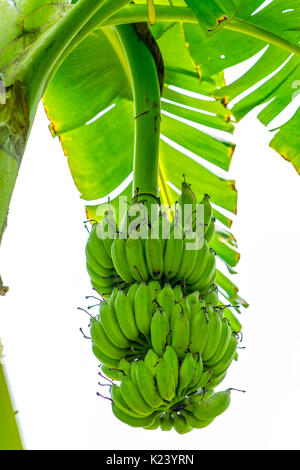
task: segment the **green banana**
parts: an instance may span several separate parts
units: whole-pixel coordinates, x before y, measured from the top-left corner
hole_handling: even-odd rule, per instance
[[[161,357],[157,365],[156,376],[156,380],[159,393],[161,397],[165,400],[170,401],[174,398],[175,394],[175,380],[173,374],[173,370],[171,366],[165,357]]]
[[[175,351],[179,358],[184,359],[187,350],[189,346],[190,340],[190,327],[189,322],[184,312],[182,311],[175,320],[173,329],[172,334],[172,347]]]
[[[130,378],[137,387],[138,385],[137,380],[137,376],[138,360],[135,360],[130,363],[130,374],[129,376]]]
[[[233,334],[232,334],[230,338],[230,341],[227,349],[223,357],[213,368],[213,375],[219,375],[227,370],[234,358],[238,341],[237,337]]]
[[[160,425],[160,417],[161,413],[160,412],[154,415],[156,416],[152,424],[147,426],[144,426],[144,429],[149,430],[153,430],[157,429]]]
[[[92,350],[97,359],[103,364],[108,367],[115,368],[117,368],[119,364],[119,360],[109,357],[104,353],[93,343],[92,346]]]
[[[187,388],[186,386],[185,394],[189,395],[190,393],[195,391],[198,387],[198,384],[202,376],[203,372],[203,364],[202,359],[200,354],[196,354],[194,357],[195,369],[194,376],[193,374],[192,380],[189,384]]]
[[[202,354],[202,358],[204,363],[208,362],[213,356],[215,354],[220,342],[222,333],[222,322],[218,310],[214,310],[211,312],[208,311],[209,325],[209,329],[207,341],[204,349]]]
[[[209,381],[205,387],[206,390],[210,390],[215,388],[219,385],[221,384],[221,383],[225,378],[227,374],[227,370],[221,374],[216,376],[212,376]]]
[[[183,238],[175,238],[174,227],[171,231],[169,239],[167,239],[165,249],[163,265],[164,263],[164,274],[167,281],[175,277],[176,277],[180,267],[183,250]]]
[[[207,361],[206,362],[206,366],[211,367],[212,367],[220,361],[223,357],[228,348],[231,336],[231,330],[227,319],[223,318],[221,322],[222,324],[222,331],[220,340],[217,348],[213,356]]]
[[[134,282],[134,278],[129,268],[126,253],[126,241],[120,238],[116,238],[113,242],[111,248],[111,254],[113,263],[116,270],[119,275],[124,281],[129,282]]]
[[[202,274],[207,264],[209,256],[210,250],[206,240],[204,240],[203,243],[202,247],[198,250],[197,251],[197,257],[194,269],[189,277],[186,278],[186,284],[188,285],[192,285],[197,282],[199,278]]]
[[[138,288],[135,295],[134,309],[135,311],[135,319],[138,330],[145,336],[145,338],[149,339],[152,317],[152,305],[150,292],[148,288],[145,283],[141,283]]]
[[[200,356],[203,352],[207,342],[209,330],[209,320],[206,314],[205,309],[197,304],[195,304],[192,309],[190,324],[190,347],[189,345],[190,350],[193,354],[200,353]]]
[[[139,387],[140,392],[144,399],[150,407],[156,408],[160,407],[163,403],[163,402],[158,392],[154,378],[152,374],[143,361],[138,361],[137,366],[137,374],[136,372],[137,383]]]
[[[147,282],[149,278],[149,274],[146,262],[144,248],[144,241],[140,238],[135,239],[128,237],[126,241],[126,252],[129,268],[134,279],[138,282]]]
[[[212,207],[210,201],[210,196],[207,194],[205,194],[203,198],[200,202],[199,204],[204,206],[204,232],[207,232],[211,222],[212,212]]]
[[[183,294],[182,289],[180,284],[178,284],[174,287],[173,291],[174,295],[174,299],[176,303],[177,302],[181,300],[183,296]]]
[[[179,375],[179,370],[178,357],[176,353],[172,347],[168,345],[164,353],[164,358],[169,364],[172,370],[173,377],[174,381],[175,391],[178,385]]]
[[[121,381],[120,388],[120,392],[123,399],[125,401],[129,408],[133,410],[137,415],[144,416],[148,416],[153,413],[154,409],[147,404],[143,398],[137,386],[128,376],[123,376]]]
[[[205,398],[196,404],[193,405],[193,412],[198,419],[203,419],[203,420],[215,418],[221,414],[226,411],[230,404],[231,394],[231,390],[226,390],[224,391],[215,393],[210,397],[206,399]]]
[[[178,386],[176,392],[177,396],[181,397],[183,395],[183,391],[191,384],[195,371],[195,362],[192,353],[188,353],[183,360],[179,371],[179,381]]]
[[[151,278],[155,279],[159,279],[162,277],[164,266],[164,259],[163,244],[161,239],[151,238],[149,233],[148,237],[145,241],[145,253],[148,270]]]
[[[214,250],[210,249],[209,256],[205,267],[202,273],[199,277],[197,281],[194,283],[190,283],[189,281],[189,289],[194,290],[198,290],[201,292],[205,290],[208,286],[212,284],[212,279],[216,272],[216,262]]]
[[[161,289],[160,283],[158,281],[152,280],[147,284],[148,289],[149,289],[152,307],[152,314],[154,314],[157,309],[157,302],[156,304],[157,297]]]
[[[102,287],[103,288],[107,288],[114,286],[117,282],[121,281],[121,280],[118,275],[117,276],[115,272],[110,276],[108,278],[101,276],[94,271],[93,270],[87,263],[86,267],[91,279],[98,285]]]
[[[156,375],[158,362],[159,362],[159,356],[152,350],[154,349],[149,349],[144,359],[145,364],[152,374],[154,376]]]
[[[118,289],[116,288],[114,288],[112,292],[108,302],[111,307],[114,308],[115,303],[115,299],[116,299],[118,293]]]
[[[211,242],[215,234],[215,222],[216,220],[214,216],[212,216],[209,224],[206,231],[205,232],[205,238],[209,244]]]
[[[127,359],[123,358],[122,358],[119,363],[118,368],[119,380],[121,380],[124,375],[130,376],[131,374],[131,366]]]
[[[119,375],[119,371],[116,369],[110,368],[104,365],[102,365],[101,368],[102,372],[109,378],[113,380],[115,380],[119,381],[120,379]]]
[[[215,306],[218,304],[218,288],[217,284],[213,284],[208,287],[208,289],[203,293],[202,293],[201,297],[205,302],[207,304],[211,303],[214,307]]]
[[[161,357],[166,347],[167,342],[167,338],[169,334],[170,329],[169,322],[167,315],[161,310],[157,310],[152,318],[151,325],[151,340],[152,346],[155,352]]]
[[[136,418],[140,418],[141,416],[128,407],[127,403],[124,400],[122,396],[120,391],[120,387],[116,385],[112,385],[110,388],[111,397],[113,401],[113,402],[120,410],[128,415]]]
[[[193,428],[192,426],[188,424],[186,420],[182,414],[178,413],[174,412],[176,413],[173,413],[173,425],[175,430],[180,434],[184,434],[190,432]]]
[[[212,370],[206,370],[202,375],[197,385],[197,389],[202,389],[206,386],[210,379],[212,375]]]
[[[173,419],[172,412],[171,414],[168,410],[167,412],[163,413],[160,418],[160,427],[162,431],[170,431],[173,427]]]
[[[121,421],[133,427],[142,427],[149,426],[152,424],[156,417],[155,415],[151,415],[146,417],[142,417],[138,418],[131,416],[128,415],[119,408],[113,403],[112,404],[112,410],[115,416]]]
[[[187,234],[185,234],[185,236],[183,240],[183,252],[181,260],[180,267],[177,273],[176,278],[177,281],[181,281],[186,279],[191,275],[195,268],[197,260],[198,252],[198,250],[194,250],[188,249],[188,247],[191,241],[194,241],[189,238]]]
[[[97,224],[94,224],[88,238],[87,244],[89,247],[94,257],[100,265],[107,269],[113,269],[114,267],[111,257],[107,252],[104,243],[102,239],[98,237],[97,228]]]
[[[165,314],[166,314],[169,320],[171,317],[175,302],[173,290],[168,282],[164,287],[165,288],[161,289],[157,296],[157,301],[158,305],[162,308]]]
[[[185,419],[188,425],[192,427],[192,428],[201,429],[206,427],[213,422],[215,418],[213,418],[205,420],[198,419],[191,411],[183,410],[181,410],[181,413]]]
[[[99,350],[103,351],[107,356],[116,359],[120,359],[128,355],[128,349],[123,349],[119,348],[112,343],[107,336],[103,327],[101,323],[101,317],[99,322],[96,318],[91,318],[90,335],[91,333],[92,340]]]
[[[87,243],[85,250],[86,258],[86,262],[89,267],[96,273],[100,276],[106,278],[110,276],[114,273],[115,273],[115,270],[110,268],[109,269],[102,266],[96,259],[93,254],[91,250],[91,248]]]
[[[130,299],[132,307],[134,308],[135,306],[135,296],[138,289],[140,285],[140,283],[136,282],[130,286],[127,293],[127,297]]]
[[[129,299],[124,292],[120,290],[116,298],[115,305],[115,309],[118,322],[119,326],[125,337],[126,337],[132,341],[139,341],[139,332],[136,326],[134,310]]]
[[[120,348],[126,348],[130,347],[130,342],[128,338],[126,338],[120,328],[115,311],[108,302],[102,302],[100,306],[100,317],[102,325],[106,334],[112,343],[116,346]]]

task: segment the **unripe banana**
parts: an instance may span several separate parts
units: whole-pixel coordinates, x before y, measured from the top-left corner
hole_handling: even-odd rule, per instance
[[[191,315],[190,338],[190,343],[189,350],[194,354],[198,353],[202,355],[207,342],[209,330],[209,320],[204,309],[200,307],[197,304],[193,306]]]
[[[138,360],[135,359],[135,360],[130,363],[130,374],[129,376],[133,383],[139,388],[137,381],[137,376]]]
[[[201,297],[205,302],[207,304],[211,303],[214,307],[215,306],[218,304],[218,288],[217,284],[213,284],[208,287],[208,289],[203,293],[202,293]]]
[[[215,221],[216,221],[215,217],[211,217],[211,219],[206,231],[205,232],[205,238],[209,244],[211,242],[215,234]]]
[[[140,392],[144,399],[150,407],[156,408],[160,407],[163,403],[163,402],[158,392],[154,378],[152,374],[143,361],[139,361],[137,364],[137,375],[136,373],[137,382]]]
[[[208,229],[211,222],[212,212],[212,207],[210,201],[210,196],[207,194],[205,194],[203,198],[200,202],[200,205],[204,205],[204,231],[206,232]],[[197,221],[200,222],[202,221]]]
[[[181,286],[178,284],[174,287],[173,291],[174,295],[174,299],[177,303],[179,301],[183,298],[183,294]]]
[[[110,268],[106,268],[99,263],[94,256],[92,252],[91,247],[87,243],[85,250],[87,267],[88,265],[95,272],[100,276],[104,277],[108,277],[112,276],[115,271],[115,270]]]
[[[215,393],[215,394],[208,398],[203,400],[193,406],[193,412],[198,419],[202,419],[204,420],[214,418],[226,411],[230,404],[231,392],[229,389],[224,391]]]
[[[223,357],[228,348],[231,336],[231,331],[230,327],[226,318],[223,318],[221,322],[222,322],[222,331],[220,340],[217,348],[213,356],[207,361],[206,362],[206,366],[211,367],[211,368],[219,362]]]
[[[119,380],[121,380],[124,375],[131,376],[131,366],[129,362],[124,358],[122,358],[119,363],[118,368]]]
[[[130,341],[125,337],[120,328],[115,311],[108,302],[102,302],[100,306],[100,314],[101,322],[106,334],[110,340],[113,344],[120,348],[126,348],[130,347]]]
[[[175,391],[178,385],[179,375],[179,370],[178,357],[176,353],[171,346],[168,345],[164,353],[164,358],[169,364],[172,370],[173,377],[174,381]]]
[[[109,378],[113,380],[115,380],[120,381],[119,372],[117,369],[110,368],[104,365],[101,365],[101,369],[104,374]]]
[[[140,393],[138,388],[131,379],[127,376],[123,376],[121,381],[120,388],[121,396],[131,410],[132,409],[137,415],[144,416],[148,416],[152,414],[154,410],[145,401]]]
[[[166,244],[164,256],[164,273],[166,280],[172,279],[172,278],[176,277],[180,267],[183,250],[183,241],[182,237],[180,238],[175,238],[174,227],[172,231],[171,229],[170,237],[167,241]]]
[[[193,292],[187,296],[187,300],[190,306],[190,308],[192,308],[194,304],[198,304],[199,302],[199,292],[197,291],[195,291]]]
[[[112,273],[109,277],[105,277],[101,276],[94,271],[93,270],[89,265],[88,262],[86,266],[86,267],[92,281],[102,288],[106,289],[107,288],[113,287],[117,282],[121,281],[121,280],[117,274],[113,272]]]
[[[208,370],[204,372],[203,373],[197,385],[197,389],[202,389],[206,386],[210,379],[212,375],[212,370]]]
[[[156,380],[159,393],[161,397],[165,400],[170,401],[174,398],[175,394],[175,383],[173,375],[173,371],[168,361],[163,357],[159,359],[157,367],[156,376]]]
[[[198,250],[193,249],[195,250],[188,249],[189,245],[193,240],[190,239],[186,233],[183,242],[183,252],[179,269],[176,276],[176,280],[181,281],[186,279],[191,275],[195,268],[197,260],[198,252]]]
[[[115,309],[118,322],[121,330],[126,337],[132,341],[138,341],[139,336],[139,332],[136,326],[135,319],[134,310],[131,304],[130,300],[123,291],[119,291],[115,303]]]
[[[173,412],[173,425],[175,430],[180,434],[184,434],[190,432],[193,428],[192,426],[188,424],[186,420],[182,414]]]
[[[99,350],[103,351],[108,357],[119,360],[124,357],[128,354],[128,350],[119,348],[112,343],[107,336],[103,327],[101,323],[101,317],[99,322],[96,318],[91,318],[91,322],[90,332],[92,340]]]
[[[145,253],[147,265],[150,276],[154,279],[160,279],[163,273],[164,265],[164,261],[163,244],[161,239],[150,238],[150,233],[148,237],[145,241]]]
[[[123,412],[129,416],[135,417],[136,418],[140,418],[141,416],[128,407],[127,403],[124,400],[122,396],[120,391],[120,387],[116,385],[112,385],[110,388],[111,397],[115,406],[116,406]]]
[[[188,353],[183,360],[179,371],[179,381],[176,393],[179,397],[183,396],[183,392],[189,385],[192,381],[195,371],[195,362],[192,353]]]
[[[118,289],[116,288],[114,288],[111,294],[108,302],[110,306],[114,309],[115,303],[116,298],[118,293]]]
[[[147,282],[149,278],[149,274],[146,262],[144,248],[144,241],[140,238],[134,239],[128,236],[126,243],[126,252],[128,264],[132,275],[137,282]]]
[[[227,374],[227,369],[226,371],[219,375],[215,376],[212,375],[212,376],[205,387],[205,388],[207,391],[215,388],[219,385],[221,384],[221,383],[225,378]]]
[[[200,354],[196,354],[194,357],[195,369],[193,377],[191,383],[190,383],[184,393],[188,395],[198,389],[198,384],[202,376],[203,372],[203,363]]]
[[[170,329],[169,322],[167,315],[163,311],[157,310],[153,316],[151,323],[151,340],[152,346],[155,352],[161,357],[166,347],[167,342],[167,338],[169,334]]]
[[[113,263],[111,258],[107,252],[103,241],[98,237],[97,230],[97,224],[94,224],[91,231],[89,235],[88,241],[87,243],[90,248],[92,253],[94,257],[100,265],[107,269],[113,269],[114,267]]]
[[[189,426],[193,427],[191,428],[201,429],[206,427],[213,422],[215,418],[213,418],[205,420],[201,420],[196,417],[191,411],[186,410],[182,410],[181,412],[182,414]]]
[[[133,307],[134,309],[135,305],[135,296],[137,291],[140,286],[140,283],[136,282],[130,286],[127,293],[127,296],[130,300]]]
[[[151,326],[152,316],[152,306],[150,290],[148,288],[145,283],[141,283],[138,288],[135,295],[135,301],[134,305],[135,315],[135,321],[138,329],[148,340]]]
[[[173,427],[173,419],[172,412],[171,414],[168,410],[167,412],[163,413],[160,418],[160,426],[162,431],[170,431]]]
[[[189,322],[184,312],[182,311],[174,322],[174,326],[172,334],[172,347],[175,351],[179,358],[183,359],[184,358],[190,342],[190,327]]]
[[[213,374],[215,375],[219,375],[227,370],[233,360],[234,357],[236,352],[236,348],[238,343],[238,340],[236,336],[232,334],[230,340],[228,347],[223,357],[213,368]]]
[[[202,292],[206,290],[208,286],[212,284],[212,280],[216,273],[216,264],[215,253],[211,248],[208,259],[208,260],[203,272],[195,283],[189,283],[189,289],[193,290],[197,290],[202,293]]]
[[[165,287],[158,293],[157,297],[157,301],[158,305],[162,308],[165,314],[167,315],[168,319],[170,319],[174,308],[175,302],[173,290],[170,285],[169,283],[165,285]]]
[[[115,368],[117,368],[120,360],[114,359],[108,356],[93,343],[92,346],[92,350],[97,359],[103,364],[108,367]]]
[[[152,374],[154,376],[156,375],[158,362],[159,362],[159,356],[152,350],[154,349],[149,349],[144,359],[145,364]]]
[[[156,415],[154,416],[156,416],[152,424],[147,426],[144,426],[144,429],[149,430],[153,430],[157,429],[160,425],[160,417],[161,413],[159,412],[154,414]]]
[[[121,421],[133,427],[143,427],[148,426],[152,424],[156,417],[155,414],[149,416],[143,417],[138,418],[133,416],[130,416],[124,412],[112,402],[112,410],[115,416]]]
[[[127,259],[126,250],[126,241],[120,238],[116,238],[113,242],[111,248],[111,254],[114,266],[116,270],[122,279],[127,282],[134,282],[134,278],[129,268]]]
[[[194,269],[189,277],[187,277],[186,282],[187,285],[192,285],[197,282],[200,277],[202,274],[207,264],[210,252],[209,247],[206,240],[203,241],[203,246],[198,250],[197,251],[197,257]]]
[[[209,324],[209,331],[207,341],[204,349],[202,355],[203,362],[206,363],[212,358],[216,351],[220,342],[222,331],[222,322],[218,310],[211,311],[213,312],[208,312]]]
[[[152,307],[152,314],[154,314],[157,309],[157,302],[156,304],[157,297],[161,289],[160,283],[157,281],[151,280],[147,285],[148,288],[150,292],[150,295]]]

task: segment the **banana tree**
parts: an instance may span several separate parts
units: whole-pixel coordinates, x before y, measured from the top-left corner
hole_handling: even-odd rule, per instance
[[[85,202],[88,220],[100,221],[111,206],[117,213],[127,210],[120,205],[120,196],[132,197],[138,187],[142,194],[152,194],[170,207],[178,200],[183,172],[200,199],[205,193],[210,195],[217,229],[210,245],[225,268],[217,270],[216,281],[224,299],[234,305],[237,314],[248,303],[238,295],[238,288],[232,280],[239,257],[236,240],[231,231],[232,216],[237,210],[237,193],[234,181],[218,174],[228,171],[235,148],[231,136],[239,121],[257,107],[263,105],[258,117],[262,124],[269,127],[273,137],[269,145],[300,172],[300,151],[298,133],[300,114],[295,105],[299,87],[300,39],[299,27],[300,5],[296,0],[253,1],[235,0],[156,0],[139,0],[130,4],[128,0],[80,0],[76,1],[22,0],[0,0],[0,241],[6,226],[9,205],[38,104],[42,100],[49,119],[52,136],[59,138],[75,184]],[[244,63],[248,64],[247,70],[231,84],[225,84],[224,72],[227,68]],[[280,127],[272,128],[273,119],[290,109],[295,112]],[[1,283],[1,295],[7,291]],[[239,323],[233,314],[231,320]]]

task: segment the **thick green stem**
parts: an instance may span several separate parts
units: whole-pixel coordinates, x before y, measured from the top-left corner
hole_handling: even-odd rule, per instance
[[[0,450],[22,450],[22,444],[18,427],[15,416],[15,412],[13,408],[11,400],[4,370],[3,366],[1,362],[1,349],[2,347],[0,342]]]
[[[143,41],[137,34],[133,26],[129,25],[116,26],[116,30],[123,47],[128,63],[131,75],[133,92],[134,96],[135,128],[134,167],[134,179],[133,188],[134,194],[139,193],[147,193],[158,197],[158,175],[160,128],[160,89],[156,67],[153,56]]]
[[[300,56],[300,47],[297,45],[284,38],[279,36],[272,32],[255,25],[237,17],[223,25],[225,29],[238,32],[256,38],[284,49],[291,53]],[[186,7],[164,6],[158,5],[155,7],[156,11],[156,22],[174,22],[179,21],[189,23],[198,23],[198,21],[192,10]],[[113,25],[147,21],[148,15],[146,5],[128,5],[110,18],[102,25]]]

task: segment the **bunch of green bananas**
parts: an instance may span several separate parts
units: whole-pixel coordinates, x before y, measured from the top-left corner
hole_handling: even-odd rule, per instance
[[[148,238],[130,237],[130,229],[124,228],[123,221],[119,232],[115,227],[110,237],[104,236],[104,227],[108,226],[109,213],[100,224],[94,224],[86,248],[87,267],[93,287],[106,299],[101,302],[99,315],[91,320],[92,351],[102,364],[102,372],[115,382],[110,388],[113,412],[118,419],[134,427],[168,430],[172,428],[183,434],[195,428],[202,428],[208,425],[230,405],[230,390],[215,393],[214,389],[224,380],[228,369],[236,354],[238,335],[231,328],[227,313],[232,313],[218,300],[218,287],[215,283],[216,275],[215,254],[209,246],[215,232],[215,225],[209,198],[206,194],[201,202],[203,209],[202,218],[198,218],[196,198],[189,185],[184,180],[178,206],[183,207],[187,204],[192,205],[190,230],[186,230],[184,215],[178,210],[170,227],[170,235],[166,240],[162,236],[152,237],[151,222],[147,224]],[[197,227],[198,221],[203,228],[201,248],[191,249],[186,248],[192,238],[190,232]],[[162,228],[164,214],[158,204],[156,224]],[[126,222],[131,222],[130,217],[126,215]]]
[[[216,304],[215,289],[205,299],[196,291],[184,298],[180,285],[173,289],[167,283],[162,289],[158,281],[151,281],[147,283],[135,283],[128,290],[127,294],[122,290],[115,288],[109,300],[101,303],[99,315],[91,320],[91,333],[93,353],[101,361],[103,372],[112,379],[121,382],[120,388],[115,384],[112,389],[113,410],[116,416],[129,424],[136,422],[135,426],[145,421],[139,421],[140,415],[146,413],[158,417],[172,409],[172,417],[177,420],[176,410],[186,399],[204,388],[208,391],[220,384],[225,377],[227,370],[235,356],[238,339],[236,333],[231,330],[229,322],[224,316],[224,309]],[[144,409],[140,403],[145,403]],[[129,417],[126,422],[126,412]]]
[[[152,223],[158,225],[158,238],[154,237],[151,228],[151,220],[146,224],[150,226],[146,238],[132,237],[126,226],[125,234],[122,230],[111,233],[109,237],[104,235],[104,226],[107,225],[108,216],[106,216],[100,224],[94,224],[86,246],[87,269],[89,273],[93,287],[105,298],[110,295],[114,287],[124,288],[135,282],[147,282],[152,279],[157,280],[163,285],[168,281],[173,286],[180,284],[185,286],[185,290],[189,292],[198,291],[203,294],[210,285],[214,283],[216,278],[216,271],[215,252],[208,246],[215,233],[215,220],[212,216],[212,208],[207,194],[200,203],[203,207],[203,221],[198,223],[203,226],[203,237],[192,250],[188,246],[191,241],[191,231],[197,227],[199,215],[197,211],[196,198],[188,184],[184,182],[178,204],[183,211],[187,204],[191,206],[190,230],[186,228],[188,220],[184,225],[184,212],[175,217],[165,238],[162,237],[162,226],[167,216],[157,203],[158,218]],[[130,223],[130,216],[126,219]]]

